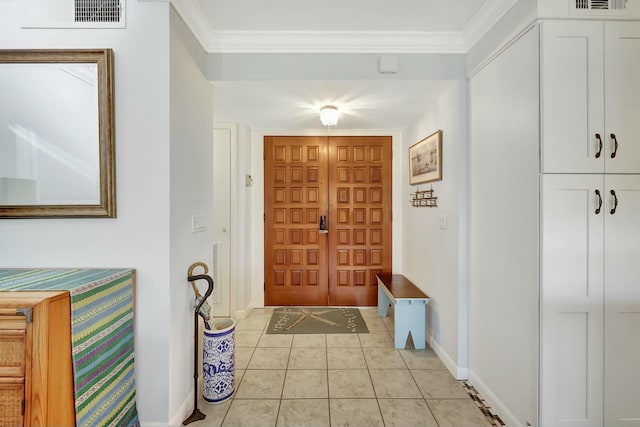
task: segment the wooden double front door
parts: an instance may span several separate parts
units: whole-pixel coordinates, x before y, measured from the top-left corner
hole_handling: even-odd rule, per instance
[[[391,160],[391,137],[319,136],[266,136],[264,140],[265,200],[265,305],[369,306],[377,304],[377,273],[391,271],[391,207],[392,203]]]

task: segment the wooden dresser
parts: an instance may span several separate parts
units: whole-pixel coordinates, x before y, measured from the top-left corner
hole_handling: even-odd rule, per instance
[[[0,269],[0,427],[70,426],[139,426],[135,401],[134,342],[133,314],[135,271],[130,269]]]
[[[69,293],[61,291],[53,292],[4,292],[0,301],[0,364],[0,426],[75,426],[75,411],[72,367],[70,310]]]

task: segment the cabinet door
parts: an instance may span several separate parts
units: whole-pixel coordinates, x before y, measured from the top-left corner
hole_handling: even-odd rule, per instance
[[[640,173],[640,22],[614,22],[605,24],[605,52],[606,104],[605,115],[606,130],[605,157],[607,173]],[[617,152],[615,148],[615,140],[618,144]],[[615,151],[615,158],[610,157]]]
[[[605,264],[604,319],[605,325],[604,334],[605,426],[640,426],[640,281],[640,175],[608,175],[605,179],[607,202],[605,213]],[[611,190],[615,191],[616,205]],[[615,206],[615,213],[610,212]]]
[[[603,22],[583,22],[551,21],[542,23],[541,75],[542,168],[545,173],[596,173],[604,171],[603,154],[598,155],[600,144],[597,133],[604,144],[604,87],[603,64]]]
[[[604,208],[598,211],[599,201],[596,190],[602,191],[603,180],[602,175],[545,175],[542,179],[542,260],[541,317],[540,406],[541,426],[565,427],[570,426],[602,426],[603,372],[603,224]]]

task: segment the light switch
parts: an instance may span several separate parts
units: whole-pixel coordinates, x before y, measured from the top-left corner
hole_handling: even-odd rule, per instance
[[[207,229],[206,228],[205,220],[203,216],[196,215],[192,215],[192,233],[196,233],[203,232]]]
[[[447,214],[440,214],[440,229],[446,230],[447,228]]]

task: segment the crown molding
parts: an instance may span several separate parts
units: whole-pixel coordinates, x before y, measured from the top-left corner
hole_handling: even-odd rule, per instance
[[[170,0],[176,11],[185,22],[207,53],[444,53],[463,54],[468,52],[504,15],[518,0],[488,0],[471,19],[461,32],[399,31],[214,31],[196,0]]]
[[[210,25],[198,3],[196,0],[169,0],[178,14],[189,28],[190,28],[194,36],[205,50],[210,43],[209,41],[212,30]]]
[[[462,32],[462,36],[464,43],[464,49],[467,53],[500,19],[520,0],[486,0],[485,4],[477,12],[469,21],[465,26]]]
[[[213,32],[208,45],[204,46],[207,51],[213,53],[371,53],[464,53],[464,44],[460,33],[454,32],[420,32],[416,31],[390,32],[364,31],[225,31],[223,32]]]

